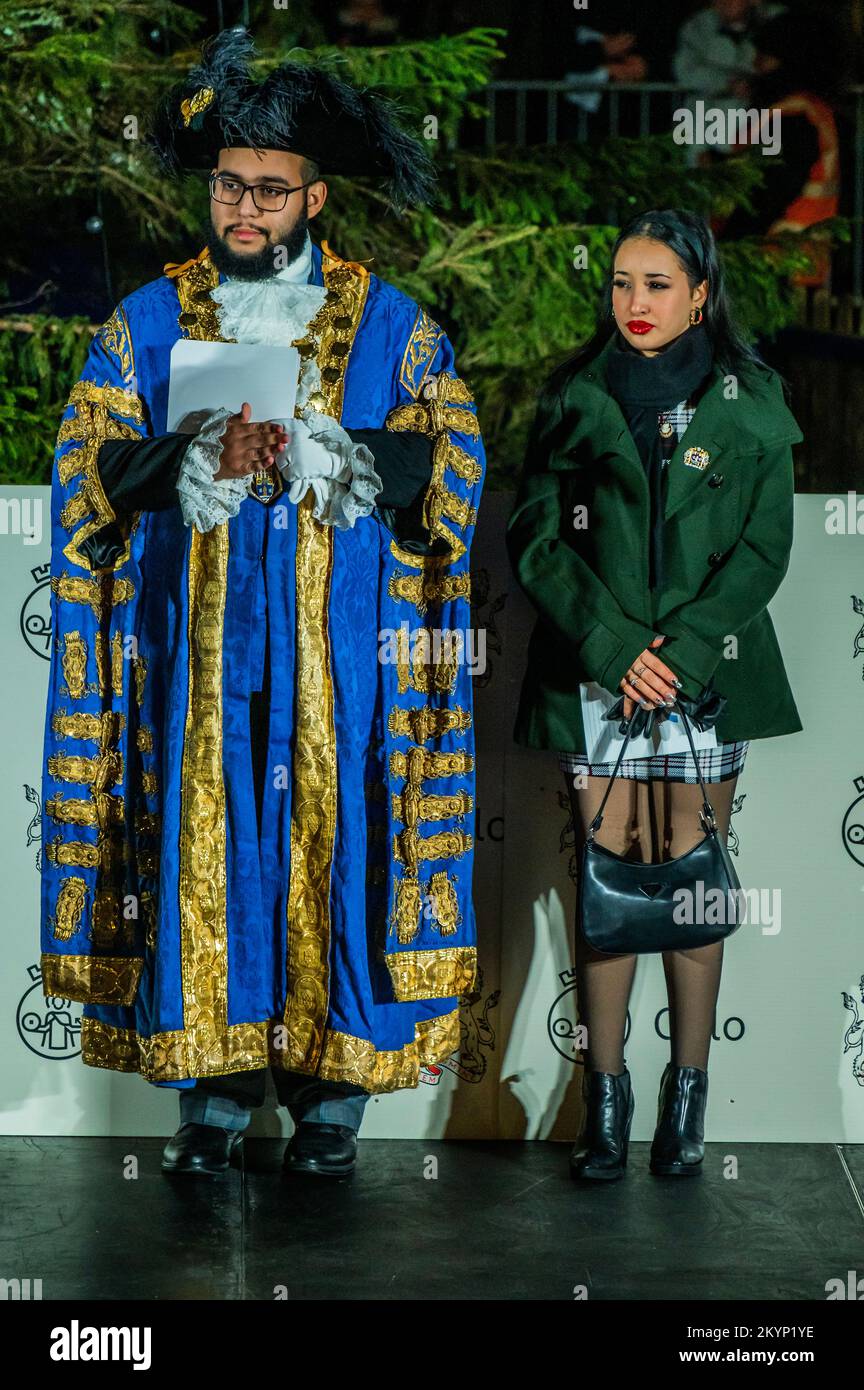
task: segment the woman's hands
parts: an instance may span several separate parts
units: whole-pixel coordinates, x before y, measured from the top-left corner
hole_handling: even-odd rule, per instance
[[[251,405],[244,401],[240,413],[230,416],[221,439],[220,467],[214,475],[215,480],[234,479],[271,466],[287,444],[290,435],[279,422],[250,422]]]
[[[660,660],[656,653],[665,639],[663,635],[653,638],[650,647],[643,650],[628,669],[625,675],[619,683],[619,688],[624,692],[624,719],[629,720],[632,716],[637,703],[646,709],[672,707],[682,684],[671,669]]]

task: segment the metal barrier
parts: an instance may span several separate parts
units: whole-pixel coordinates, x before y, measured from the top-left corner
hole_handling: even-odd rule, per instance
[[[652,99],[662,94],[682,100],[688,95],[686,89],[675,83],[655,82],[616,84],[581,81],[514,80],[490,83],[483,91],[487,106],[485,137],[487,148],[497,143],[502,138],[498,132],[500,105],[498,98],[508,92],[515,95],[515,132],[512,138],[516,144],[525,144],[527,139],[529,95],[545,96],[546,143],[555,143],[558,139],[560,107],[561,101],[572,95],[600,94],[602,107],[605,103],[608,113],[608,135],[619,135],[621,105],[634,97],[638,98],[638,135],[657,133],[651,130]],[[588,139],[588,111],[580,107],[575,113],[578,140]],[[603,96],[609,98],[607,103],[602,102]]]

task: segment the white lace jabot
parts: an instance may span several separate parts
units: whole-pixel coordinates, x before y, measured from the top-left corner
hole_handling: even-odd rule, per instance
[[[313,356],[302,360],[297,397],[298,414],[316,423],[314,436],[308,430],[297,435],[289,446],[291,453],[277,463],[289,486],[290,501],[298,502],[310,485],[315,493],[314,515],[321,521],[342,528],[352,526],[360,515],[369,515],[383,484],[373,467],[374,457],[365,445],[355,445],[337,422],[309,410],[307,402],[321,388],[320,370]],[[227,279],[212,291],[222,336],[246,344],[288,345],[303,337],[326,300],[327,288],[308,283],[312,262],[312,243],[307,231],[303,252],[290,264],[266,280]],[[185,522],[204,532],[236,515],[252,484],[251,475],[235,479],[215,479],[221,455],[221,440],[230,412],[223,409],[212,414],[185,452],[177,487]],[[313,461],[313,440],[318,445],[318,458]],[[325,448],[330,458],[322,459]]]
[[[211,297],[217,305],[217,313],[223,337],[250,344],[288,345],[305,335],[308,326],[323,305],[327,292],[324,287],[307,283],[312,265],[312,243],[307,232],[305,247],[297,259],[267,280],[228,279],[211,292]]]

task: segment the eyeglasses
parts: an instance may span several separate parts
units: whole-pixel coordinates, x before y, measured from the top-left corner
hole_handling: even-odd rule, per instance
[[[210,176],[209,183],[211,196],[217,201],[231,205],[239,205],[247,190],[251,192],[254,204],[259,211],[277,211],[284,208],[290,193],[308,187],[312,180],[292,188],[277,187],[265,184],[253,185],[222,175]]]

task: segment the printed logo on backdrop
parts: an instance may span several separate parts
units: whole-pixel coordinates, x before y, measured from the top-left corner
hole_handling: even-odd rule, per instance
[[[419,1082],[429,1085],[439,1085],[445,1069],[455,1073],[461,1080],[478,1085],[486,1075],[488,1060],[487,1054],[495,1050],[495,1032],[489,1017],[492,1010],[498,1006],[501,989],[492,991],[483,1000],[483,973],[478,968],[477,985],[473,991],[461,997],[460,1020],[460,1048],[441,1064],[431,1064],[420,1067]]]
[[[559,980],[567,988],[554,1000],[547,1017],[547,1031],[550,1039],[557,1052],[568,1061],[580,1066],[585,1066],[581,1046],[584,1036],[584,1028],[579,1017],[575,968],[560,972]],[[632,1023],[629,1009],[626,1016],[624,1039],[625,1045],[629,1039]]]
[[[731,817],[740,812],[747,794],[743,793],[741,795],[734,797],[730,815],[730,822],[727,841],[727,846],[729,853],[738,856],[740,848],[740,840]]]
[[[842,830],[843,844],[849,854],[856,863],[864,867],[864,777],[860,776],[853,779],[853,786],[860,795],[851,804],[844,815]]]
[[[50,661],[51,619],[50,596],[50,562],[31,568],[30,572],[37,586],[32,589],[24,599],[20,612],[20,631],[28,647],[37,655]]]
[[[503,650],[501,635],[497,625],[496,618],[506,605],[507,597],[506,591],[494,599],[490,598],[490,590],[491,584],[489,572],[485,567],[471,571],[471,604],[472,624],[476,630],[485,632],[486,656],[485,668],[473,677],[474,689],[483,688],[491,681],[493,669],[490,653],[500,656]]]
[[[567,987],[557,997],[550,1008],[547,1020],[548,1035],[557,1052],[568,1061],[580,1066],[585,1066],[582,1046],[584,1039],[584,1027],[579,1016],[575,969],[569,969],[559,973],[559,981]],[[746,1030],[743,1019],[738,1016],[727,1016],[719,1032],[716,1017],[711,1037],[716,1041],[740,1042]],[[655,1015],[654,1024],[655,1034],[666,1042],[670,1041],[668,1026],[668,1007],[664,1007]],[[624,1039],[625,1047],[630,1039],[632,1020],[629,1009],[626,1016]]]
[[[82,1004],[57,996],[43,996],[40,965],[30,965],[26,972],[32,982],[23,995],[18,1005],[16,1022],[19,1035],[27,1048],[46,1060],[64,1060],[76,1057],[80,1054],[80,1039]]]
[[[41,838],[42,834],[41,799],[37,789],[25,783],[23,787],[26,801],[36,808],[26,828],[26,847],[29,848],[33,844],[37,844],[35,855],[35,869],[41,872],[42,862]]]
[[[853,652],[853,661],[860,655],[864,655],[864,622],[854,637]],[[851,599],[853,611],[858,615],[864,617],[864,600],[852,594]],[[862,680],[864,680],[864,667],[862,667]]]
[[[853,1018],[844,1035],[843,1055],[851,1053],[851,1066],[852,1076],[859,1086],[864,1087],[864,1056],[861,1051],[864,1047],[864,1019],[859,1012],[858,1002],[853,995],[844,991],[842,995],[843,1006],[853,1014]],[[864,1006],[864,975],[859,982],[859,1000]]]

